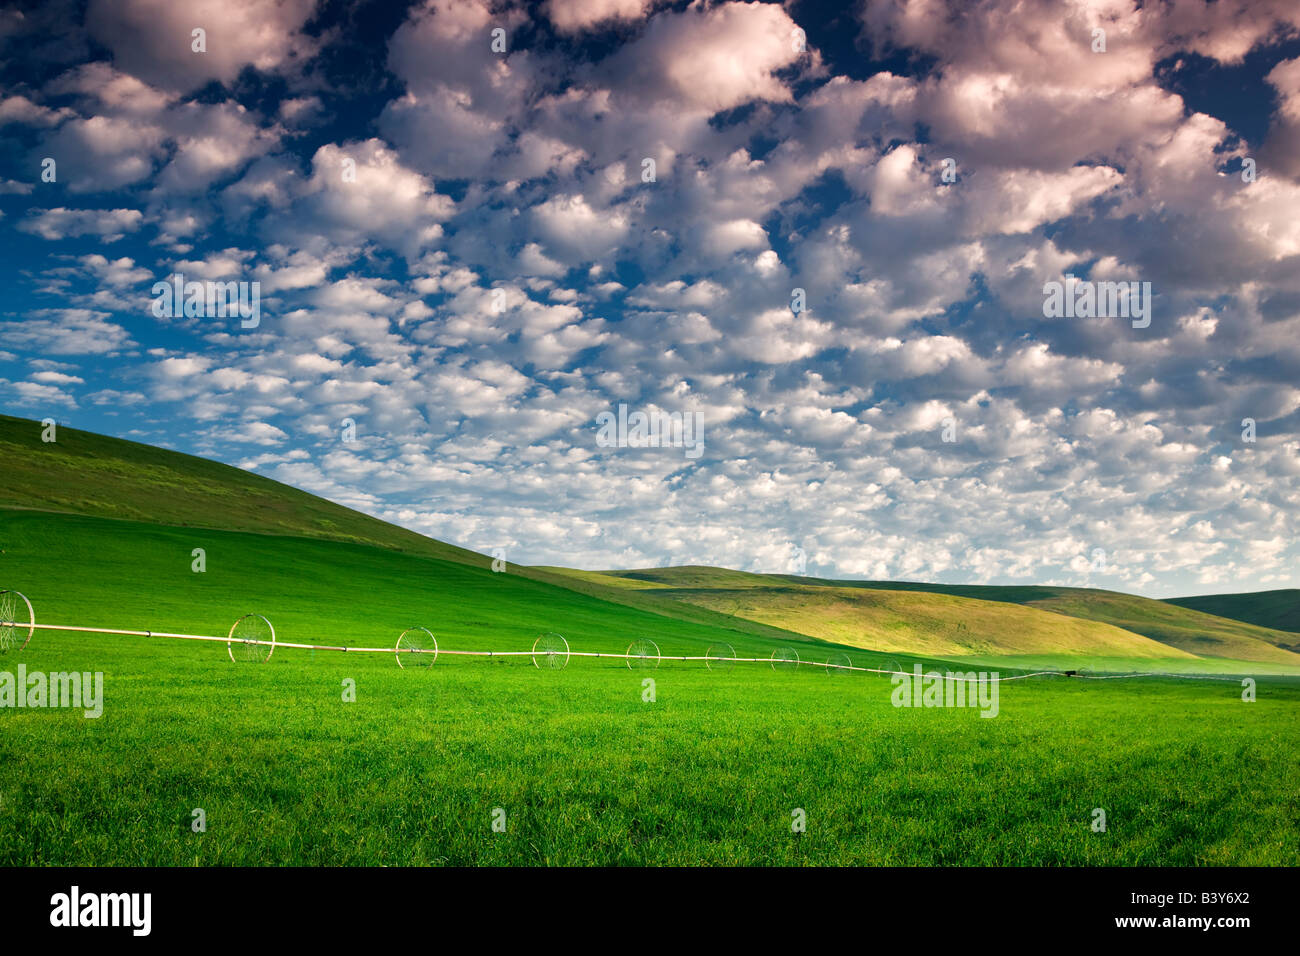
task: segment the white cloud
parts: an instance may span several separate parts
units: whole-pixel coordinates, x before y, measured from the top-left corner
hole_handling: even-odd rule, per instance
[[[134,344],[125,328],[108,321],[108,313],[82,309],[40,309],[32,312],[20,322],[0,322],[0,340],[10,347],[47,355],[92,355],[113,354]]]
[[[563,32],[576,32],[611,23],[621,24],[640,19],[654,6],[656,0],[546,0],[546,14],[557,29]]]
[[[798,61],[800,54],[794,42],[796,24],[780,6],[762,3],[723,3],[709,8],[693,7],[679,13],[662,12],[653,18],[641,36],[614,56],[608,67],[622,93],[631,98],[653,100],[668,97],[684,108],[714,113],[756,100],[790,102],[792,93],[773,73]]]
[[[59,208],[35,211],[17,227],[51,241],[85,235],[94,235],[107,242],[117,241],[126,234],[138,230],[143,222],[143,215],[139,210],[122,208],[97,210]]]
[[[11,95],[0,100],[0,126],[12,123],[43,127],[56,125],[73,113],[65,108],[56,110],[35,103],[23,95]]]
[[[230,85],[244,68],[250,66],[262,71],[275,71],[287,65],[303,62],[314,51],[314,41],[299,32],[315,8],[315,0],[243,0],[235,5],[220,0],[91,0],[86,13],[86,25],[92,36],[111,50],[117,67],[154,86],[188,92],[213,80]],[[192,31],[199,27],[206,32],[206,53],[195,52]]]

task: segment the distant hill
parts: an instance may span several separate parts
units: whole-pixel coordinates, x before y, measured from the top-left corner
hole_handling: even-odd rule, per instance
[[[1300,589],[1283,589],[1249,593],[1211,595],[1166,599],[1166,603],[1260,626],[1298,634],[1292,647],[1300,650]]]
[[[910,592],[1016,605],[1115,627],[1197,656],[1300,667],[1294,634],[1222,617],[1144,597],[1103,590],[1041,586],[990,586],[933,584],[916,582],[858,581],[747,573],[715,568],[685,567],[606,572],[610,576],[658,589],[640,592],[647,597],[674,598],[724,609],[728,600],[738,608],[749,607],[759,620],[796,630],[818,629],[823,637],[830,623],[815,620],[830,615],[846,626],[868,628],[872,624],[862,601],[849,601],[852,591],[890,592],[889,602],[902,611],[901,595]],[[756,589],[772,589],[773,597],[758,601],[745,594]],[[801,604],[794,596],[801,590],[818,596]],[[1097,648],[1082,653],[1098,653],[1109,642],[1099,634],[1091,636],[1101,641]],[[923,605],[912,604],[907,614],[919,619]],[[687,590],[708,590],[709,596],[689,597]],[[954,609],[949,605],[939,618],[946,618]],[[849,604],[857,606],[857,613],[846,612]],[[1002,640],[1020,643],[1021,637]],[[677,589],[674,596],[664,589]]]
[[[1193,655],[1108,624],[1012,604],[925,592],[800,585],[756,585],[751,581],[732,587],[705,586],[666,587],[640,592],[644,597],[694,604],[841,644],[904,653],[940,657],[970,657],[1075,655],[1112,658],[1189,658]]]

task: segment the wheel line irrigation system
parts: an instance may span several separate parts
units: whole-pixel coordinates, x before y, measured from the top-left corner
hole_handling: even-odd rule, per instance
[[[854,665],[846,653],[835,650],[825,662],[802,660],[795,649],[779,647],[767,657],[738,657],[730,643],[713,644],[705,655],[662,655],[656,642],[648,639],[634,641],[624,653],[572,651],[565,637],[551,631],[540,635],[528,651],[459,650],[440,648],[433,633],[420,625],[402,631],[394,647],[359,647],[279,641],[269,620],[260,614],[247,614],[237,620],[225,637],[162,631],[36,623],[32,603],[19,591],[0,589],[0,653],[25,650],[36,630],[226,643],[230,661],[266,662],[277,647],[361,654],[393,654],[400,668],[430,666],[441,655],[499,658],[529,657],[538,669],[563,669],[571,657],[623,659],[628,668],[657,668],[662,661],[703,661],[711,671],[739,663],[769,664],[773,669],[792,670],[802,666],[821,667],[826,673],[851,672],[914,676],[895,663],[893,668],[876,668]],[[1006,676],[938,675],[948,680],[972,682],[978,680],[1002,682],[1040,677],[1073,677],[1096,680],[1153,677],[1237,681],[1235,677],[1152,672],[1095,675],[1075,670],[1043,670]]]

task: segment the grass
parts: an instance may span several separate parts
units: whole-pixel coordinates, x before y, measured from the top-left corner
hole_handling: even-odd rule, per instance
[[[1300,808],[1292,782],[1300,775],[1300,689],[1293,680],[1263,680],[1257,703],[1245,704],[1235,683],[1158,680],[1089,682],[1052,678],[1002,684],[999,717],[983,720],[975,710],[895,709],[887,678],[739,665],[720,673],[677,661],[652,672],[629,671],[621,663],[574,659],[567,671],[538,671],[526,663],[442,658],[429,670],[399,670],[391,657],[281,650],[265,665],[230,665],[222,646],[153,639],[39,633],[26,653],[0,658],[0,669],[104,671],[105,716],[91,721],[71,711],[1,711],[0,863],[7,864],[922,864],[1297,864]],[[316,637],[356,644],[392,640],[407,623],[429,621],[444,647],[526,648],[537,630],[559,628],[577,648],[622,650],[630,636],[654,636],[669,653],[728,638],[742,654],[769,646],[760,638],[663,618],[514,576],[365,546],[35,513],[5,514],[5,582],[30,592],[40,620],[219,633],[247,609],[268,613],[285,641]],[[793,809],[806,810],[809,831],[799,838],[789,828]],[[1110,828],[1102,835],[1089,828],[1094,807],[1105,808]],[[189,570],[193,547],[207,549],[207,573]],[[206,811],[207,833],[189,829],[195,807]],[[490,830],[496,807],[507,811],[506,834]],[[656,679],[656,702],[642,702],[644,677]],[[343,680],[355,680],[357,702],[343,702]],[[800,652],[810,656],[825,646],[805,640]],[[880,657],[854,650],[861,664]]]
[[[1257,704],[1243,704],[1231,683],[1024,681],[1003,686],[999,718],[984,720],[974,710],[895,710],[886,678],[736,668],[723,674],[671,663],[656,671],[657,701],[642,702],[642,674],[605,662],[574,662],[566,672],[544,672],[515,664],[456,660],[422,671],[400,671],[388,659],[281,651],[266,666],[225,664],[204,645],[75,637],[45,642],[27,658],[29,668],[93,667],[106,671],[106,714],[96,722],[66,712],[5,713],[0,756],[8,770],[0,787],[0,864],[195,865],[266,864],[845,864],[1296,865],[1299,842],[1297,687],[1266,684]],[[793,808],[806,810],[809,831],[799,838],[789,828]],[[1107,811],[1108,832],[1090,831],[1095,807]],[[191,832],[192,809],[206,811],[207,833]],[[490,830],[496,807],[506,810],[506,834]],[[356,681],[357,702],[342,703],[343,679]]]
[[[0,559],[0,582],[29,596],[40,622],[223,635],[242,614],[256,612],[271,618],[280,641],[390,647],[402,629],[417,624],[431,628],[442,646],[462,649],[527,650],[540,632],[557,631],[586,650],[623,653],[632,640],[651,636],[666,654],[701,654],[714,642],[725,641],[753,653],[770,653],[774,647],[792,643],[807,657],[828,652],[825,644],[794,633],[769,639],[635,610],[521,576],[365,545],[195,528],[181,528],[93,517],[0,510],[0,530],[6,545]],[[193,572],[193,549],[204,550],[206,572]],[[879,660],[882,655],[862,654],[861,659]]]
[[[1300,651],[1300,589],[1293,588],[1251,593],[1208,595],[1167,599],[1167,603],[1221,617],[1237,620],[1272,629],[1292,632],[1291,648]]]
[[[399,670],[391,656],[280,649],[266,665],[230,664],[222,644],[39,631],[26,652],[0,657],[0,670],[101,671],[105,676],[104,715],[89,721],[77,710],[0,710],[0,865],[467,864],[863,864],[1296,865],[1300,860],[1300,679],[1261,676],[1258,701],[1244,704],[1236,681],[1032,679],[1001,684],[998,718],[984,720],[975,709],[895,709],[889,678],[739,664],[723,672],[671,660],[654,672],[630,671],[619,661],[574,658],[566,671],[535,670],[526,660],[440,658],[432,668]],[[436,542],[411,544],[373,520],[321,502],[297,514],[294,497],[270,482],[257,493],[279,497],[274,535],[237,528],[257,518],[234,491],[180,486],[148,522],[113,503],[137,501],[154,467],[220,484],[230,476],[162,452],[120,451],[103,438],[96,469],[53,457],[10,469],[29,476],[0,512],[0,585],[27,592],[41,622],[223,634],[238,616],[253,610],[270,616],[281,640],[390,647],[403,627],[425,623],[446,648],[522,650],[542,631],[561,631],[575,649],[619,653],[634,639],[651,637],[669,654],[696,654],[724,640],[746,657],[790,645],[805,659],[823,660],[840,646],[734,614],[661,598],[675,586],[650,577],[616,586],[597,574],[541,568],[494,575],[483,558]],[[1135,662],[1066,652],[982,655],[969,646],[957,667],[982,659],[1003,671],[1054,664],[1130,667]],[[695,568],[694,585],[762,594],[737,572]],[[855,664],[910,667],[919,657],[878,648],[847,648]],[[808,814],[805,835],[790,830],[796,807]],[[1107,812],[1107,832],[1091,831],[1094,808]],[[506,811],[506,833],[491,831],[494,808]],[[193,549],[205,549],[207,571],[192,572]],[[196,807],[206,813],[206,833],[190,829]],[[655,701],[644,701],[646,677],[654,679]],[[972,601],[985,614],[1008,606]],[[216,527],[230,505],[232,528]],[[337,523],[323,531],[313,514]]]

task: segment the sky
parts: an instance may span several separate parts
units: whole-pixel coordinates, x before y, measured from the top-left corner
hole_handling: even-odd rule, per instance
[[[0,410],[207,456],[277,479],[420,532],[514,562],[608,569],[697,564],[831,577],[1099,587],[1157,596],[1300,587],[1300,5],[1288,0],[1017,2],[714,3],[647,0],[340,2],[333,0],[41,0],[0,10]],[[156,286],[180,272],[191,283],[257,282],[257,316],[165,314]],[[1047,289],[1072,275],[1070,290],[1122,281],[1150,294],[1147,318],[1049,309]],[[614,440],[597,422],[620,409],[699,422],[699,447]]]

